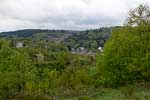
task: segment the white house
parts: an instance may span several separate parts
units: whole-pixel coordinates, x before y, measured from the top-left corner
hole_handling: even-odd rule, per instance
[[[103,48],[102,47],[98,47],[98,50],[101,52],[103,52]]]
[[[22,48],[23,47],[23,43],[21,42],[17,42],[16,44],[16,48]]]

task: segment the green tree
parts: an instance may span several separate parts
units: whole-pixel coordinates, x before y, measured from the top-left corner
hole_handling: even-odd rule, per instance
[[[149,80],[149,76],[148,74],[150,71],[149,61],[150,45],[149,47],[150,39],[150,30],[149,32],[150,26],[140,26],[138,27],[133,27],[135,28],[127,27],[126,27],[114,30],[113,34],[107,42],[104,48],[104,52],[101,63],[99,63],[100,72],[103,77],[104,81],[107,83],[116,85],[120,84],[124,84],[126,83],[135,81],[140,80]]]

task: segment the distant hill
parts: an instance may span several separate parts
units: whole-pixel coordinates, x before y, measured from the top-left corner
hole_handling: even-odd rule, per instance
[[[43,40],[49,40],[51,41],[64,43],[69,49],[70,51],[72,48],[75,49],[81,47],[83,47],[93,51],[97,49],[100,45],[102,48],[105,42],[109,37],[113,28],[116,28],[114,27],[103,27],[98,29],[93,29],[84,31],[80,31],[62,30],[53,30],[35,29],[28,29],[15,31],[5,32],[0,33],[0,37],[3,38],[14,38],[18,39],[22,38],[25,39],[29,39],[31,41],[37,42]]]
[[[2,37],[22,37],[26,38],[31,37],[36,34],[43,33],[49,33],[47,34],[52,33],[56,33],[54,34],[61,33],[63,34],[70,33],[68,34],[72,33],[70,34],[75,33],[75,31],[63,30],[53,30],[39,29],[26,29],[24,30],[11,31],[7,32],[1,32],[0,35]]]

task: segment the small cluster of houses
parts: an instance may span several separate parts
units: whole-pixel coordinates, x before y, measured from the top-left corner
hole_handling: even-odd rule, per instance
[[[96,52],[91,52],[93,51],[87,49],[83,47],[80,47],[76,49],[72,48],[71,49],[71,53],[74,54],[76,53],[81,54],[85,54],[94,55],[95,53]],[[17,48],[21,48],[25,47],[25,44],[22,42],[16,42],[15,47]],[[97,51],[102,52],[103,52],[103,47],[99,46],[97,49]],[[47,47],[48,46],[44,47],[47,48]]]
[[[26,45],[22,42],[16,42],[15,45],[16,48],[21,48],[25,46]]]
[[[83,47],[80,47],[76,49],[72,48],[71,51],[74,55],[75,53],[82,54],[87,54],[92,55],[93,54],[94,56],[95,52],[91,52],[93,51],[87,49]],[[102,47],[98,47],[97,50],[97,51],[102,52],[103,52],[103,48]]]

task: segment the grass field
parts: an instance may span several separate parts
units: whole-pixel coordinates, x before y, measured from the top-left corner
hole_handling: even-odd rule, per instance
[[[131,85],[129,86],[117,88],[111,89],[113,88],[108,88],[96,89],[98,90],[92,93],[87,96],[83,96],[75,98],[65,99],[62,98],[61,100],[150,100],[150,88],[146,88],[142,86],[137,86]]]

